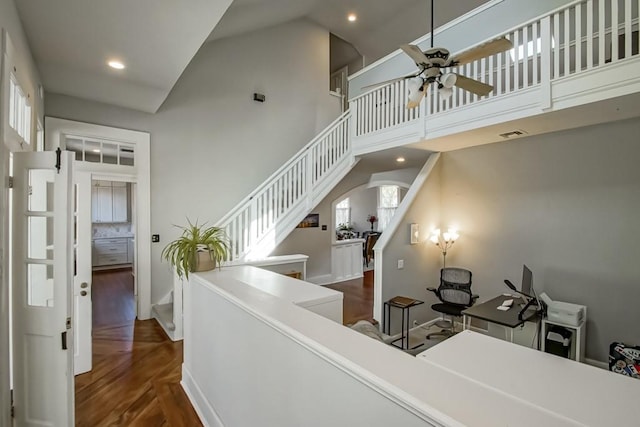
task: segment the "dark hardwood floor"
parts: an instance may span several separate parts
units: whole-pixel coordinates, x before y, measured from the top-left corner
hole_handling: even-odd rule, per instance
[[[326,287],[343,292],[344,296],[343,305],[343,324],[350,325],[360,320],[367,320],[373,323],[377,323],[373,318],[373,286],[374,270],[369,271],[365,271],[363,278],[351,280],[329,285],[326,285]]]
[[[198,426],[202,425],[181,387],[182,342],[173,343],[154,320],[136,321],[134,314],[133,283],[130,269],[94,273],[92,289],[93,295],[93,371],[76,376],[76,426]]]

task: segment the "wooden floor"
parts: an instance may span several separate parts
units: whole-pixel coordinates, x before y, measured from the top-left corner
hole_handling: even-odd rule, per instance
[[[343,305],[343,324],[350,325],[360,320],[367,320],[376,323],[373,318],[373,286],[374,270],[369,271],[365,271],[363,278],[346,281],[326,286],[326,287],[343,292],[344,296]]]
[[[133,282],[130,269],[94,273],[92,289],[93,299],[93,371],[76,377],[76,426],[202,426],[180,385],[182,356],[182,342],[171,342],[155,320],[136,321],[134,317]]]

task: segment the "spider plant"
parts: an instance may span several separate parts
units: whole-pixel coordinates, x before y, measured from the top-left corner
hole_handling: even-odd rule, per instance
[[[167,244],[163,250],[161,256],[171,264],[180,278],[184,277],[188,278],[190,272],[209,270],[215,268],[216,264],[220,266],[221,262],[228,258],[229,250],[229,239],[224,229],[213,226],[206,227],[206,223],[200,225],[196,222],[194,225],[187,217],[188,226],[175,226],[182,230],[182,235],[177,239]]]

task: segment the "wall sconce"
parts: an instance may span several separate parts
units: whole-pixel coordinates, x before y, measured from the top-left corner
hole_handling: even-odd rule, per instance
[[[419,243],[419,225],[415,223],[411,223],[410,226],[410,244],[415,244]]]
[[[432,233],[430,237],[431,242],[433,243],[441,249],[443,256],[443,268],[447,267],[446,266],[446,258],[447,252],[452,246],[459,237],[458,231],[450,227],[445,233],[441,233],[440,229],[435,229]]]

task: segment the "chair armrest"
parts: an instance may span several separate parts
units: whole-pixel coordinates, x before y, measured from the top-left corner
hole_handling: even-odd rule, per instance
[[[426,289],[429,291],[436,293],[437,293],[437,289],[433,287],[427,287]]]
[[[473,294],[472,297],[472,301],[476,302],[475,301],[479,298],[479,295],[477,294]]]

